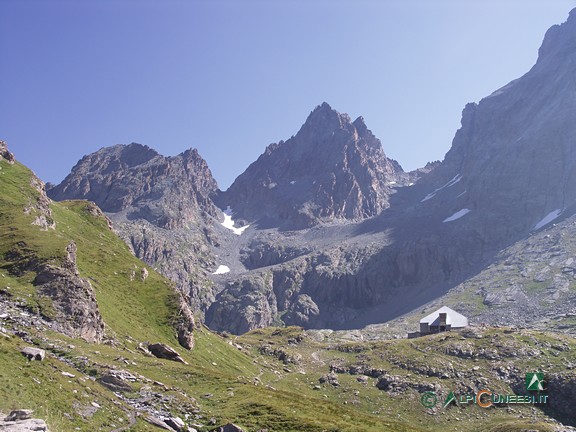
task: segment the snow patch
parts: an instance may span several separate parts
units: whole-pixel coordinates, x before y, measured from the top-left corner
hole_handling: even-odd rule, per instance
[[[234,220],[232,218],[232,210],[230,206],[227,206],[227,210],[223,211],[224,217],[224,221],[220,224],[223,226],[228,229],[232,231],[237,235],[241,235],[250,225],[248,225],[238,228],[234,226],[235,224]]]
[[[290,181],[291,186],[292,185],[296,183],[296,181]]]
[[[424,202],[432,198],[439,192],[444,189],[452,186],[457,183],[462,179],[462,174],[458,174],[443,186],[435,190],[422,199],[421,202]]]
[[[559,217],[562,212],[562,210],[560,209],[556,209],[548,214],[534,226],[533,230],[537,230],[541,228],[554,220]]]
[[[277,185],[277,183],[272,182],[268,184],[267,187],[268,189],[272,189],[276,187]]]
[[[472,210],[465,208],[464,208],[455,213],[451,216],[447,218],[443,221],[443,223],[455,221],[455,220],[459,219],[467,214]]]
[[[220,265],[215,272],[211,273],[214,275],[224,274],[230,272],[230,268],[224,265]]]

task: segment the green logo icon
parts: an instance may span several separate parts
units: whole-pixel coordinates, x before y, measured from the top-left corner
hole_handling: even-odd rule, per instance
[[[450,391],[443,404],[443,408],[445,408],[450,404],[456,400],[455,396],[453,392],[454,391]]]
[[[540,372],[534,372],[532,373],[526,373],[526,389],[530,391],[541,391],[545,390],[544,385],[544,374]]]
[[[421,403],[424,407],[429,408],[431,408],[435,406],[437,402],[437,397],[435,393],[430,391],[423,393],[421,397]]]

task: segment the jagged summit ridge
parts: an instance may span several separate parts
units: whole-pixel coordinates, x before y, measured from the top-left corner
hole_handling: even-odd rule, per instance
[[[269,145],[263,154],[240,175],[226,192],[219,198],[221,205],[231,205],[240,217],[266,224],[299,228],[313,225],[321,221],[340,219],[356,220],[377,215],[388,206],[388,198],[391,191],[388,184],[396,181],[404,173],[398,163],[386,157],[379,141],[366,126],[361,117],[352,122],[348,114],[340,114],[325,102],[314,109],[296,135],[288,140]]]
[[[101,149],[82,158],[62,183],[49,190],[49,196],[56,200],[82,198],[96,202],[104,211],[115,213],[125,210],[131,218],[141,218],[161,227],[177,227],[196,222],[202,212],[215,216],[217,211],[209,197],[217,191],[217,185],[206,163],[194,148],[172,157],[165,157],[147,146],[134,143],[128,145],[118,145]]]

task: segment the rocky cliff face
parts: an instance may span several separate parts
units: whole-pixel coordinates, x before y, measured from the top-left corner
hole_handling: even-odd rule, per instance
[[[477,225],[478,233],[490,241],[517,239],[534,229],[548,215],[566,215],[572,213],[576,197],[576,130],[574,126],[576,119],[576,84],[572,78],[576,70],[576,12],[572,11],[566,23],[552,27],[546,34],[537,62],[527,74],[496,91],[476,104],[468,104],[462,114],[462,126],[455,136],[452,146],[441,166],[431,175],[430,192],[455,178],[460,179],[457,187],[445,188],[424,204],[431,207],[439,197],[448,214],[465,208],[471,210],[470,216],[477,213],[483,222]]]
[[[392,185],[406,176],[397,162],[387,158],[378,139],[368,129],[361,117],[352,122],[348,115],[337,112],[324,102],[312,112],[298,133],[287,141],[269,145],[264,152],[232,185],[219,199],[222,206],[231,206],[240,218],[258,222],[262,226],[283,226],[291,228],[302,228],[312,226],[319,222],[337,219],[358,220],[376,215],[389,206],[388,201]]]
[[[72,242],[67,246],[65,256],[62,264],[43,263],[33,270],[38,272],[33,282],[38,289],[39,294],[49,297],[52,301],[54,312],[55,329],[71,337],[80,337],[90,342],[101,342],[104,335],[104,323],[100,314],[94,291],[91,284],[87,279],[80,277],[76,263],[76,244]]]

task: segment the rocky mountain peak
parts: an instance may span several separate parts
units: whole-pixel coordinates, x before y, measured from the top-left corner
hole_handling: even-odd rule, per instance
[[[380,143],[367,128],[361,117],[353,122],[347,114],[342,114],[331,108],[326,102],[314,109],[296,135],[289,140],[269,145],[266,150],[233,184],[220,198],[220,206],[231,205],[241,218],[259,221],[266,224],[290,226],[296,228],[314,225],[322,220],[345,219],[360,219],[376,215],[388,206],[389,189],[387,183],[396,181],[403,172],[399,165],[386,157]]]
[[[307,129],[318,130],[328,132],[332,132],[337,129],[344,128],[350,123],[350,118],[346,113],[342,114],[335,110],[327,103],[325,102],[315,108],[308,117],[302,129]]]
[[[125,211],[132,218],[141,218],[161,227],[177,227],[196,222],[202,212],[215,215],[217,211],[208,196],[217,192],[217,185],[206,163],[196,150],[191,149],[173,157],[164,157],[148,146],[134,143],[127,145],[119,145],[101,149],[82,158],[63,182],[49,190],[50,197],[57,200],[82,198],[96,202],[104,211],[114,213]]]

